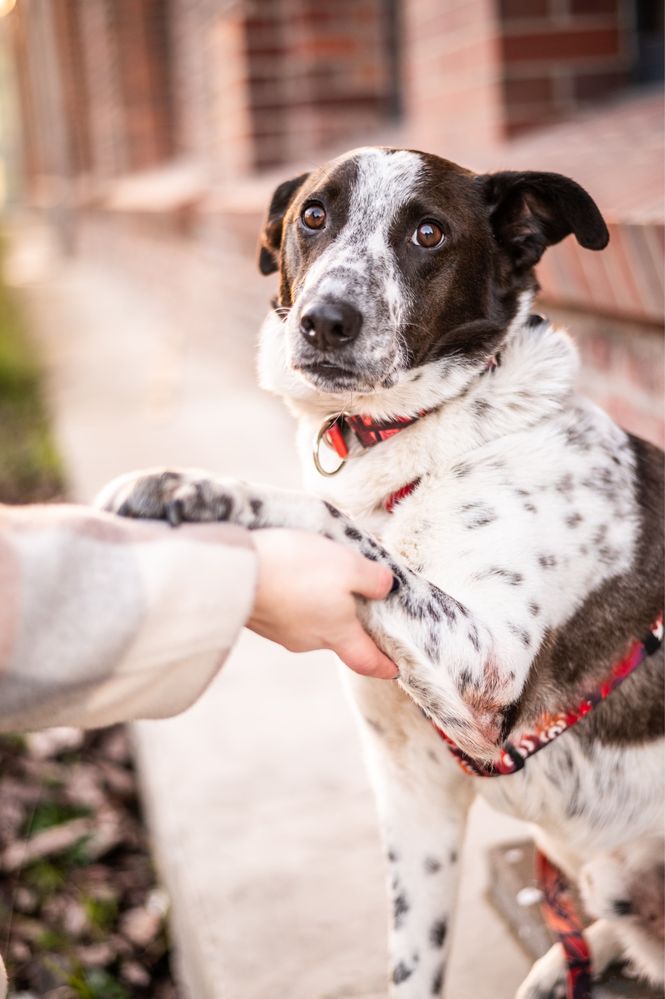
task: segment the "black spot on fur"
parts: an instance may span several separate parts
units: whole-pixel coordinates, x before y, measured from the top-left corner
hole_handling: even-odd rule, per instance
[[[565,434],[567,444],[568,444],[580,451],[587,452],[589,451],[591,446],[587,434],[576,426],[573,426],[566,429]]]
[[[393,899],[393,915],[395,928],[398,929],[403,925],[404,918],[410,909],[410,905],[404,892],[402,891]]]
[[[387,851],[387,858],[389,862],[394,863],[399,860],[399,855],[397,851],[393,847],[389,847]]]
[[[473,413],[478,417],[483,417],[494,408],[492,406],[487,400],[481,398],[474,401],[471,407]]]
[[[510,622],[507,622],[507,626],[511,633],[517,637],[525,648],[529,647],[531,643],[531,638],[529,633],[523,628]]]
[[[499,740],[501,742],[505,741],[514,726],[519,713],[520,705],[520,701],[516,700],[505,707],[501,710],[501,728]]]
[[[523,505],[525,511],[535,514],[538,512],[538,508],[533,503],[529,502],[525,502]]]
[[[460,674],[458,682],[458,689],[463,696],[472,682],[472,676],[471,672],[467,669],[463,669]]]
[[[450,626],[456,623],[458,611],[466,616],[466,613],[460,604],[435,586],[430,585],[430,599],[440,607]]]
[[[496,577],[504,581],[509,585],[513,586],[517,586],[522,584],[524,580],[524,576],[520,573],[500,567],[491,567],[484,571],[475,574],[475,578],[479,580],[489,577]]]
[[[431,994],[436,997],[439,996],[443,985],[445,965],[441,964],[434,973],[431,985]]]
[[[560,494],[569,499],[574,489],[574,480],[572,474],[566,473],[558,479],[555,485],[555,490]]]
[[[252,498],[249,502],[250,507],[256,518],[261,514],[263,507],[263,501],[257,498]]]
[[[424,859],[423,866],[426,874],[433,874],[437,873],[441,870],[442,866],[441,862],[437,859],[429,856]]]
[[[362,534],[354,527],[349,525],[344,528],[344,532],[345,536],[351,540],[358,541],[362,540]]]
[[[609,499],[613,499],[616,494],[616,484],[613,472],[610,468],[599,466],[593,466],[590,470],[590,474],[582,481],[582,485],[597,494]]]
[[[336,518],[340,518],[342,515],[340,511],[334,506],[327,501],[323,501],[326,508],[328,512],[332,517]]]
[[[478,653],[480,650],[480,642],[477,627],[472,623],[468,632],[468,638],[475,652]]]
[[[412,975],[413,971],[405,962],[401,961],[394,969],[392,975],[392,979],[394,984],[398,985],[407,980]]]
[[[451,864],[456,864],[458,860],[458,856],[457,851],[453,849],[450,853],[449,859]]]
[[[428,616],[435,622],[440,622],[442,615],[442,609],[440,605],[431,600],[429,600],[426,605],[426,616]]]
[[[534,617],[538,616],[540,613],[540,607],[537,603],[532,601],[528,605],[528,609],[530,614]]]
[[[447,929],[447,924],[444,918],[435,921],[430,928],[429,940],[432,946],[438,949],[442,948],[446,939]]]
[[[568,527],[572,529],[576,528],[584,519],[582,515],[576,512],[575,512],[565,517],[565,522]]]
[[[547,569],[556,567],[557,563],[557,559],[555,555],[551,554],[542,554],[538,556],[538,563],[542,568]]]
[[[633,906],[631,901],[627,899],[619,899],[612,902],[612,910],[615,915],[621,917],[631,915],[633,911]]]
[[[605,542],[608,532],[608,524],[601,524],[594,532],[592,539],[592,543],[598,546]]]
[[[486,526],[496,521],[498,517],[495,511],[488,507],[480,507],[475,515],[469,519],[465,525],[467,529],[472,530]]]

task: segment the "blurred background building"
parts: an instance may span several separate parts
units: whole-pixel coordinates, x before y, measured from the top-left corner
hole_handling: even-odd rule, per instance
[[[233,229],[240,253],[251,254],[259,219],[273,182],[352,145],[380,142],[426,148],[479,169],[511,167],[561,170],[587,186],[610,222],[612,242],[605,254],[593,256],[568,243],[547,255],[540,274],[548,308],[582,311],[577,329],[588,368],[588,387],[630,428],[662,443],[661,394],[652,333],[663,324],[663,175],[662,146],[663,5],[652,0],[243,0],[19,0],[5,27],[15,66],[21,138],[9,169],[12,196],[50,210],[65,243],[84,252],[117,253],[150,271],[146,240],[159,239],[161,280],[178,299],[177,256],[169,263],[164,237],[227,245]]]
[[[355,145],[376,143],[428,149],[475,169],[551,169],[573,177],[590,191],[608,220],[612,242],[602,254],[581,250],[571,237],[547,252],[540,266],[541,310],[569,325],[582,351],[582,386],[625,427],[659,444],[665,441],[663,410],[664,238],[663,157],[663,5],[655,0],[0,0],[0,112],[0,178],[5,195],[6,279],[19,290],[33,339],[46,362],[51,410],[73,500],[88,500],[112,474],[155,463],[197,465],[285,486],[299,482],[290,422],[281,404],[255,389],[254,358],[257,331],[273,290],[254,265],[257,232],[275,184]],[[150,825],[164,882],[170,892],[182,994],[197,999],[381,999],[385,994],[385,918],[381,858],[372,803],[351,725],[330,668],[288,654],[247,635],[217,683],[179,720],[135,726],[133,731]],[[513,994],[528,966],[527,958],[486,902],[483,860],[490,845],[524,835],[515,822],[474,805],[447,995],[459,999],[502,999]]]

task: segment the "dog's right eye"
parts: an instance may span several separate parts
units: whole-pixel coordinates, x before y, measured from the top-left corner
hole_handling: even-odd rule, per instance
[[[306,206],[301,213],[301,219],[305,227],[312,230],[319,230],[324,227],[326,220],[326,212],[323,206],[319,203],[314,203]]]
[[[445,235],[440,225],[432,219],[424,219],[418,226],[412,235],[411,240],[415,244],[427,249],[435,249],[442,245],[445,240]]]

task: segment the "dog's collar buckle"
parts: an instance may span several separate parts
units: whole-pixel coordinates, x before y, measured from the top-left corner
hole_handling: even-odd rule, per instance
[[[328,477],[336,475],[346,463],[348,456],[348,447],[344,438],[343,427],[343,413],[335,413],[326,417],[317,434],[313,449],[313,459],[316,470],[322,475]],[[324,443],[337,454],[340,460],[337,466],[333,468],[326,468],[321,459],[321,448]]]

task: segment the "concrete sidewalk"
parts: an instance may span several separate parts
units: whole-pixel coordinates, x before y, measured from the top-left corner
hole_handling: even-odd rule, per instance
[[[161,874],[172,900],[174,936],[184,996],[198,999],[380,999],[386,990],[384,874],[372,801],[350,712],[344,701],[332,656],[325,654],[295,656],[246,633],[224,671],[196,706],[176,720],[135,725],[139,765]],[[220,316],[215,332],[177,329],[172,316],[148,295],[119,264],[112,269],[80,259],[58,260],[43,229],[32,223],[15,229],[8,277],[20,290],[47,363],[56,429],[75,499],[88,500],[109,477],[133,467],[160,464],[199,465],[229,474],[289,485],[298,485],[292,423],[281,404],[258,391],[253,377],[253,343],[269,288],[258,284],[251,262],[237,259],[223,280],[249,290],[244,317]],[[476,805],[465,855],[461,913],[446,994],[449,999],[510,999],[529,964],[484,899],[486,846],[522,835],[520,825]]]

